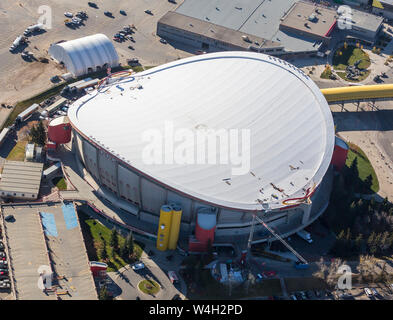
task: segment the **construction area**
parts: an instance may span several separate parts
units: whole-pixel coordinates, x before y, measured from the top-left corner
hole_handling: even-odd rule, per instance
[[[73,203],[53,203],[55,204],[21,205],[2,205],[2,212],[4,216],[13,215],[13,221],[4,221],[4,229],[8,245],[11,279],[15,279],[13,283],[16,300],[97,300],[97,294],[86,251],[85,246],[78,219]],[[49,270],[46,277],[43,270]],[[48,273],[50,279],[48,283]]]

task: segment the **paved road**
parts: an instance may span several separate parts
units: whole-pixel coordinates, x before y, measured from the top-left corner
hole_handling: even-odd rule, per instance
[[[134,271],[129,265],[116,272],[107,273],[115,284],[110,285],[111,291],[112,289],[117,300],[134,300],[138,297],[142,300],[150,300],[154,299],[161,300],[168,300],[172,299],[174,295],[178,294],[184,297],[186,294],[186,286],[183,280],[180,278],[180,284],[174,286],[170,281],[167,274],[167,271],[175,271],[179,277],[179,267],[183,257],[175,253],[171,261],[165,260],[168,253],[156,251],[153,243],[143,240],[146,246],[142,255],[141,260],[146,266],[144,270]],[[138,283],[145,279],[151,279],[157,282],[161,288],[159,292],[154,296],[145,294],[138,289]],[[145,253],[151,250],[155,252],[154,256],[150,257]]]

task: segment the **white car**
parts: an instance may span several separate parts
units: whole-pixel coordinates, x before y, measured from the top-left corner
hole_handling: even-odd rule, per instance
[[[73,14],[69,12],[65,12],[64,15],[69,18],[72,18],[73,16]]]
[[[370,289],[368,288],[364,288],[364,290],[367,296],[372,296],[372,293]]]
[[[140,262],[136,263],[132,266],[133,271],[134,270],[135,271],[144,269],[145,267],[144,263]]]

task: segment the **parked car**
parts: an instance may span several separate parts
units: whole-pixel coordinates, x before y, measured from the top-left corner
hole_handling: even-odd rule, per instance
[[[371,290],[374,296],[379,296],[379,294],[376,288],[371,288]]]
[[[127,15],[125,11],[124,10],[120,10],[120,14],[124,15],[125,17]]]
[[[73,16],[74,15],[70,12],[65,12],[64,15],[69,18],[72,18]]]
[[[4,219],[6,220],[4,221],[10,222],[15,221],[15,217],[12,215],[7,215]]]
[[[107,11],[105,11],[104,14],[105,15],[109,17],[113,17],[113,14],[111,12]]]
[[[197,55],[206,54],[206,51],[198,50],[194,53]]]
[[[369,297],[372,296],[372,292],[371,291],[369,288],[364,288],[364,289],[365,294]]]
[[[145,266],[143,262],[138,262],[136,263],[132,266],[132,269],[135,271],[141,270],[145,268]]]
[[[296,296],[292,294],[291,296],[290,294],[290,298],[293,300],[297,300]]]
[[[88,2],[88,5],[93,8],[98,8],[97,4],[93,2]]]
[[[167,44],[167,40],[166,40],[162,38],[160,40],[161,43],[166,44]]]
[[[297,293],[296,291],[295,296],[297,299],[298,300],[303,300],[303,299],[302,295],[298,292]]]
[[[150,10],[146,10],[144,11],[146,14],[153,15],[152,11]]]
[[[0,289],[10,289],[11,287],[11,286],[10,282],[0,282]]]

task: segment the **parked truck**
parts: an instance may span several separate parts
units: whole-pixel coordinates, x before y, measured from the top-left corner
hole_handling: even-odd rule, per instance
[[[311,237],[311,234],[304,230],[301,230],[297,232],[297,235],[301,238],[308,242],[308,243],[312,243],[313,241]]]

